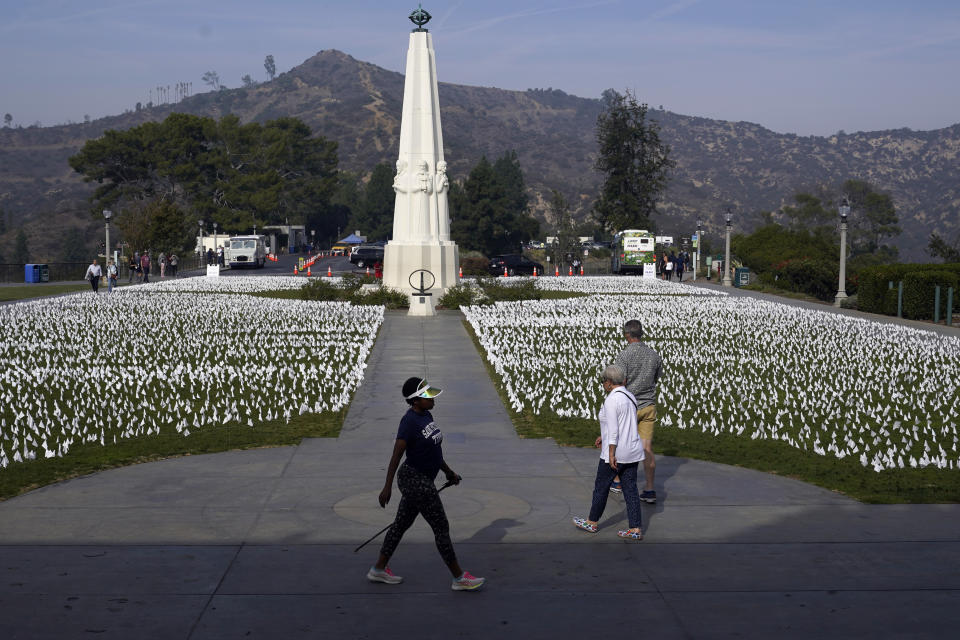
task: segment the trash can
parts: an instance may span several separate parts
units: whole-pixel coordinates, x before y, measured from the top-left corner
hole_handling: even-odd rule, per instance
[[[47,264],[25,264],[25,282],[30,283],[49,282],[49,268]]]
[[[735,268],[734,283],[735,286],[738,287],[746,286],[750,284],[750,272],[749,268],[743,267]]]

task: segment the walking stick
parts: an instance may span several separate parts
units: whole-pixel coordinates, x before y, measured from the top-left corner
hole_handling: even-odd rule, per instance
[[[386,526],[356,548],[353,553],[355,553],[374,540],[392,526],[393,522],[392,522]],[[447,482],[438,489],[438,493],[441,492],[453,484],[452,482]]]

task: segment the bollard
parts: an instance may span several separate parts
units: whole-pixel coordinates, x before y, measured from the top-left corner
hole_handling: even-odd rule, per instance
[[[949,287],[947,292],[946,315],[946,325],[951,327],[952,323],[953,301],[953,288]]]
[[[939,323],[940,297],[940,293],[941,287],[937,284],[935,287],[934,316],[934,323],[937,324]]]
[[[897,313],[897,317],[902,318],[903,285],[903,281],[898,281],[898,292]]]

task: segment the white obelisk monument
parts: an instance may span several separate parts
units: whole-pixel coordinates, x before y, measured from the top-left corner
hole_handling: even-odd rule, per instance
[[[411,297],[410,315],[433,315],[437,298],[458,283],[459,254],[457,246],[450,238],[449,212],[447,198],[449,186],[444,159],[435,57],[431,35],[423,26],[431,16],[421,8],[411,13],[410,18],[418,27],[409,36],[397,169],[393,186],[396,193],[392,239],[385,247],[383,285],[407,292]],[[433,295],[423,295],[423,290]]]

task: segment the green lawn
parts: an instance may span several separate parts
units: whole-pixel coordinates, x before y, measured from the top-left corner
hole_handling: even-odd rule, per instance
[[[341,411],[293,416],[288,424],[282,419],[258,424],[252,427],[246,425],[230,424],[215,428],[199,429],[187,436],[177,433],[173,427],[164,428],[156,435],[124,440],[111,445],[102,446],[97,443],[75,446],[64,456],[18,463],[0,471],[0,501],[48,484],[113,468],[178,456],[202,454],[233,450],[297,444],[304,437],[338,437],[347,409]]]
[[[10,286],[4,286],[0,287],[0,302],[18,300],[56,295],[81,291],[91,291],[90,284],[42,284],[28,285],[24,285]],[[107,289],[104,285],[103,290]]]
[[[863,466],[853,456],[843,459],[804,452],[780,441],[756,440],[724,434],[716,436],[696,430],[658,425],[655,433],[654,451],[659,454],[697,459],[739,466],[799,479],[871,503],[939,503],[960,501],[960,474],[957,470],[928,468],[887,470],[878,472]],[[600,430],[596,420],[560,417],[546,411],[538,415],[528,410],[518,413],[512,409],[497,373],[487,361],[471,325],[464,319],[464,324],[484,362],[519,435],[526,438],[554,438],[559,444],[591,448]]]
[[[0,471],[0,501],[49,484],[113,468],[173,457],[253,448],[296,445],[305,437],[338,437],[348,409],[344,407],[338,411],[327,411],[319,414],[307,413],[292,416],[289,422],[281,418],[268,421],[254,422],[253,426],[233,422],[220,426],[191,430],[187,436],[177,432],[173,425],[159,424],[159,434],[124,439],[102,445],[98,443],[76,444],[63,457],[39,458],[9,465]],[[89,285],[46,285],[41,287],[0,287],[0,295],[16,290],[27,290],[26,297],[89,289]],[[299,291],[285,292],[270,292],[276,297],[299,298]],[[151,388],[149,393],[162,393],[158,388]],[[196,294],[201,295],[225,295],[221,294]]]

